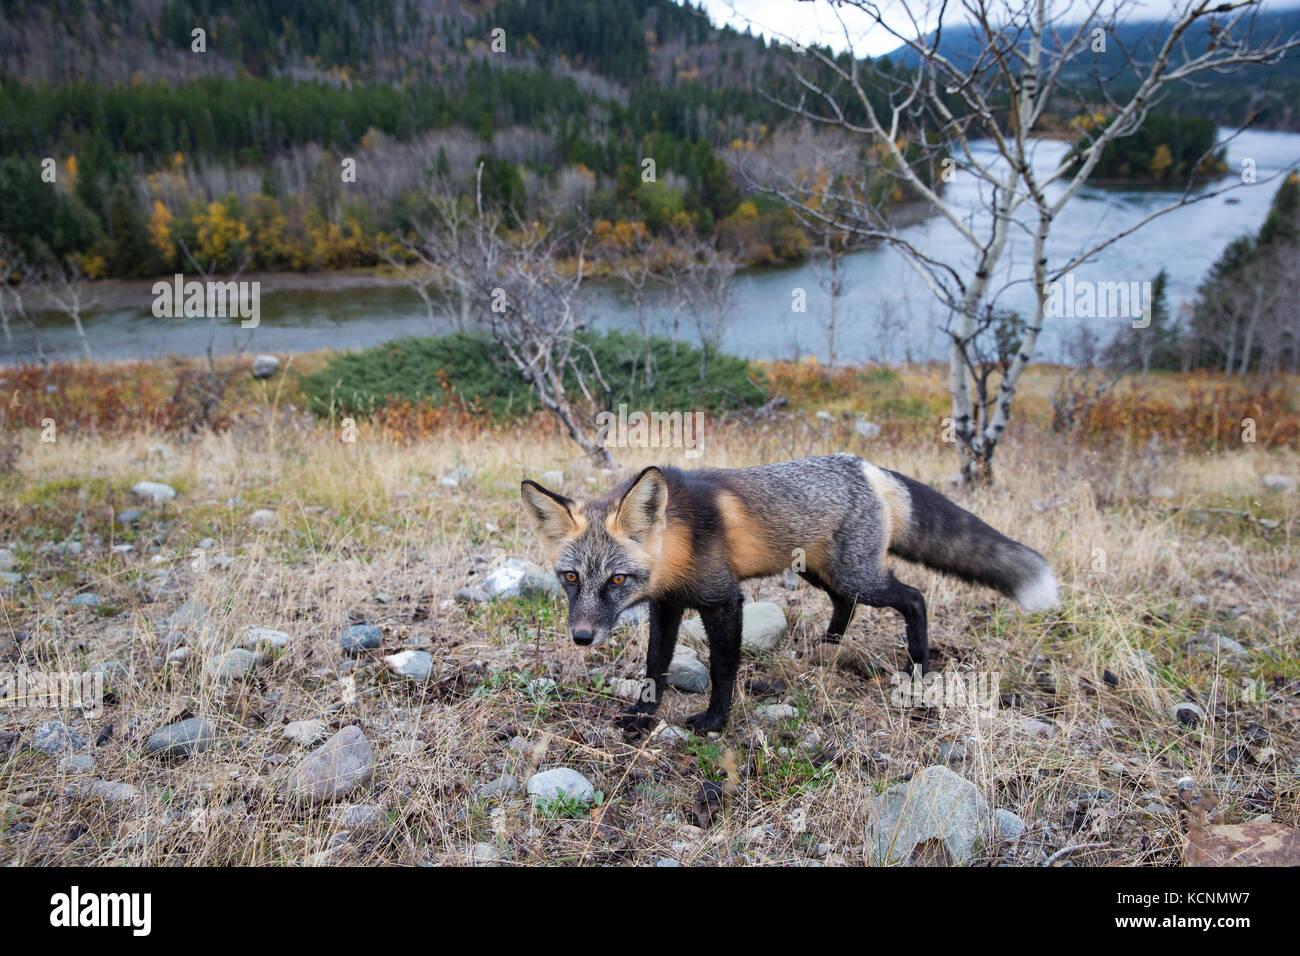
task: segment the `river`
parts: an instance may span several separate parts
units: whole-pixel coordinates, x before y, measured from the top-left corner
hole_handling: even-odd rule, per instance
[[[1273,174],[1300,164],[1300,133],[1246,131],[1228,142],[1229,175],[1199,188],[1204,192],[1241,180],[1242,161],[1254,160],[1258,183],[1171,212],[1106,249],[1074,271],[1076,282],[1150,281],[1162,267],[1168,271],[1168,306],[1178,316],[1229,241],[1261,227],[1280,182]],[[259,327],[243,333],[234,319],[217,330],[215,349],[229,353],[240,341],[249,352],[287,353],[328,348],[360,348],[405,335],[428,334],[423,305],[406,289],[357,277],[268,277],[262,284]],[[881,245],[846,258],[847,289],[842,302],[838,357],[847,362],[917,360],[945,355],[942,308],[899,254]],[[829,302],[817,263],[747,270],[734,277],[734,316],[724,338],[724,350],[750,358],[788,358],[814,353],[825,359],[827,348],[823,323]],[[114,294],[113,305],[88,314],[85,329],[96,358],[121,359],[203,354],[209,345],[209,323],[203,319],[155,318],[150,283],[132,283],[130,295]],[[1054,225],[1048,262],[1060,262],[1129,227],[1177,198],[1177,192],[1152,188],[1090,186],[1073,199]],[[997,276],[997,307],[1025,310],[1033,295],[1027,281],[1032,232],[1016,229],[1004,260],[1014,265]],[[966,242],[945,218],[936,216],[903,230],[909,242],[939,260],[968,265],[972,257]],[[596,329],[634,328],[633,313],[610,286],[595,284],[584,293],[587,321]],[[46,354],[67,357],[81,354],[70,320],[47,312],[37,319]],[[977,219],[983,210],[975,182],[959,173],[946,196]],[[1039,344],[1039,359],[1065,359],[1064,337],[1074,319],[1050,322]],[[1055,140],[1037,141],[1032,162],[1040,176],[1054,169],[1069,146]],[[29,332],[15,325],[15,352],[0,355],[0,364],[35,359]],[[806,312],[796,314],[791,307],[796,288],[806,295]],[[694,338],[694,328],[685,323],[681,335]],[[667,309],[654,311],[657,320],[667,322]]]

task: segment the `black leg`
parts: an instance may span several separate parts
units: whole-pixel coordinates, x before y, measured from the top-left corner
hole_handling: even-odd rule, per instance
[[[684,609],[681,605],[652,600],[649,604],[649,641],[647,651],[646,676],[637,700],[621,711],[619,724],[627,729],[647,729],[651,722],[649,718],[656,712],[666,686],[665,677],[673,654]]]
[[[814,586],[826,592],[832,603],[833,611],[831,620],[823,639],[824,643],[838,644],[849,626],[855,606],[854,601],[839,594],[813,571],[801,572],[801,576]]]
[[[912,664],[911,672],[919,668],[921,673],[925,672],[929,656],[926,607],[924,598],[920,591],[900,582],[890,573],[885,587],[858,599],[863,603],[876,607],[888,607],[901,612],[905,622],[909,657]]]
[[[730,712],[735,681],[739,666],[743,617],[743,598],[738,589],[723,602],[701,609],[701,616],[709,642],[711,693],[708,709],[687,719],[686,726],[698,733],[720,731],[726,725]]]

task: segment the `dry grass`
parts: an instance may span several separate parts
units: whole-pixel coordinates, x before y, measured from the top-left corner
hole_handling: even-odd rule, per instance
[[[720,739],[628,742],[611,726],[613,680],[642,674],[644,626],[588,652],[566,640],[563,604],[541,601],[468,606],[449,601],[479,557],[543,557],[518,504],[518,479],[557,467],[579,497],[615,480],[575,459],[572,447],[540,425],[398,443],[363,424],[355,445],[292,412],[267,407],[222,434],[181,439],[148,433],[61,439],[52,445],[27,432],[18,476],[7,479],[0,542],[13,544],[28,583],[4,589],[0,651],[35,669],[75,671],[112,659],[127,666],[101,716],[58,715],[89,740],[112,725],[92,775],[137,786],[141,799],[123,806],[71,797],[54,758],[23,749],[25,738],[51,711],[0,707],[0,729],[13,735],[0,755],[0,860],[28,865],[137,863],[244,864],[464,862],[474,843],[493,843],[510,863],[720,863],[874,863],[866,823],[873,794],[938,761],[941,744],[963,741],[966,760],[951,765],[1030,825],[1021,841],[981,847],[976,863],[1037,864],[1069,844],[1109,844],[1066,856],[1079,864],[1179,863],[1183,830],[1175,784],[1186,775],[1225,797],[1217,816],[1232,823],[1269,812],[1279,822],[1299,825],[1300,668],[1295,626],[1300,597],[1294,544],[1298,496],[1264,492],[1260,474],[1300,472],[1295,451],[1155,452],[1148,446],[1088,452],[1028,427],[1002,451],[996,488],[954,495],[963,505],[1047,555],[1062,582],[1064,605],[1054,614],[1026,616],[998,597],[905,565],[897,573],[926,592],[938,668],[999,674],[1003,706],[991,712],[965,708],[903,709],[891,703],[890,677],[904,658],[900,621],[890,612],[859,610],[841,655],[829,659],[815,647],[829,611],[822,593],[774,580],[746,584],[746,595],[784,604],[792,626],[776,655],[744,661],[731,725]],[[277,784],[304,752],[280,736],[289,720],[359,725],[376,751],[375,780],[348,800],[382,806],[385,820],[338,839],[337,806],[299,811],[277,796]],[[858,439],[841,423],[819,427],[793,417],[763,426],[719,425],[708,432],[700,465],[737,466],[799,454],[849,450],[944,487],[953,453],[938,441]],[[186,662],[163,663],[158,625],[188,597],[216,611],[208,649],[235,645],[245,624],[277,628],[293,635],[285,652],[265,650],[251,679],[222,688],[203,681],[197,635]],[[604,794],[596,812],[533,809],[525,798],[478,799],[476,789],[507,769],[522,780],[534,766],[576,768]],[[348,670],[336,637],[358,619],[383,626],[386,652],[417,645],[434,655],[436,677],[424,692],[389,675],[376,654]],[[148,733],[183,714],[205,716],[219,728],[220,746],[185,762],[166,764],[140,754]],[[139,479],[169,481],[181,494],[126,532],[113,522]],[[1237,661],[1188,649],[1206,629],[1238,639],[1249,653]],[[712,819],[698,815],[697,794],[709,778],[734,791]],[[755,704],[778,700],[798,706],[799,719],[774,726],[753,717]],[[670,692],[660,713],[670,725],[702,707],[702,698]],[[1178,701],[1196,700],[1211,719],[1189,729],[1170,716]],[[71,594],[90,589],[102,600],[98,609],[67,605]],[[1269,525],[1189,508],[1243,508]],[[258,529],[246,521],[255,508],[274,508],[275,522]],[[651,451],[626,451],[619,460],[630,468],[653,462]],[[1030,717],[1051,725],[1054,736],[1033,736],[1020,726]],[[437,481],[458,466],[473,476],[454,489]],[[43,546],[71,538],[86,546],[76,556]],[[1102,787],[1113,795],[1088,807],[1074,798]],[[214,537],[210,560],[195,564],[195,545]]]

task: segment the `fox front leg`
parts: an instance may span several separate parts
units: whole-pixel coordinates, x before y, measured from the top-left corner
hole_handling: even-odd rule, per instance
[[[684,726],[701,734],[722,730],[726,725],[731,708],[735,680],[739,669],[743,618],[743,598],[738,589],[721,603],[701,609],[701,616],[709,643],[711,694],[708,709],[687,719]]]
[[[647,730],[653,723],[652,717],[656,712],[666,685],[666,674],[672,658],[684,609],[682,605],[652,600],[649,604],[649,641],[647,651],[646,674],[636,700],[621,711],[618,722],[625,730]]]

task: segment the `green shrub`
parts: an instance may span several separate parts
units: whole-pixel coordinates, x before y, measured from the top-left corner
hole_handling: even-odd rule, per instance
[[[528,414],[540,407],[528,384],[506,356],[486,337],[462,332],[444,336],[400,339],[362,351],[335,355],[324,369],[302,378],[302,387],[314,412],[364,416],[393,401],[439,405],[451,399],[500,420]],[[654,337],[651,347],[657,372],[651,389],[643,386],[644,341],[631,333],[612,332],[601,335],[584,333],[578,337],[596,358],[610,391],[598,397],[603,408],[615,409],[621,402],[635,408],[698,410],[714,413],[762,404],[767,398],[761,380],[753,377],[748,361],[727,355],[710,355],[703,380],[700,376],[700,348],[678,342],[675,355],[671,341]],[[566,384],[574,395],[581,395],[575,377]],[[597,388],[592,375],[584,373],[588,388]]]

